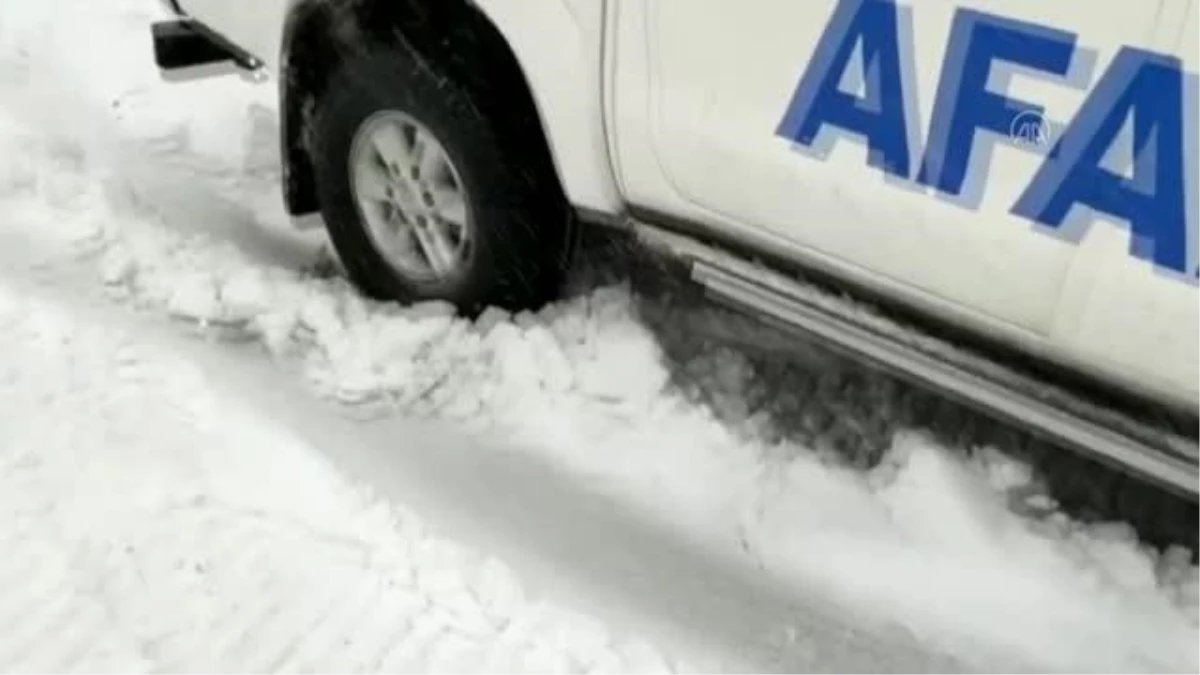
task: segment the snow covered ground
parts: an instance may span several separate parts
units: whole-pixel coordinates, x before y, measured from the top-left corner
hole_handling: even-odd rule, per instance
[[[146,0],[0,0],[0,394],[0,541],[0,670],[452,670],[551,671],[770,670],[907,671],[920,670],[1197,671],[1197,571],[1184,550],[1149,551],[1121,524],[1083,526],[1056,512],[1026,467],[991,449],[966,454],[940,447],[918,429],[897,436],[883,464],[869,473],[839,466],[818,453],[724,420],[759,382],[733,350],[701,355],[692,367],[726,402],[723,420],[673,387],[671,364],[622,285],[603,285],[534,316],[490,315],[472,325],[435,306],[404,309],[365,301],[329,269],[319,231],[297,229],[281,213],[273,86],[227,77],[190,83],[163,83],[151,65],[147,29],[157,4]]]

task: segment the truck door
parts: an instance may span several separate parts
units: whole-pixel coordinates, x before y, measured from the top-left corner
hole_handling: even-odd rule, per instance
[[[1100,13],[1093,0],[919,0],[757,0],[737,3],[726,0],[613,0],[614,149],[627,196],[636,206],[683,215],[883,289],[924,306],[1047,338],[1077,246],[1064,237],[1048,236],[1011,211],[1044,160],[1056,130],[1074,115],[1094,78],[1120,46],[1152,40],[1159,1],[1106,3]]]
[[[1164,77],[1147,97],[1153,105],[1144,114],[1144,122],[1126,125],[1114,142],[1110,166],[1116,174],[1138,183],[1130,174],[1153,175],[1157,203],[1145,204],[1159,218],[1156,231],[1135,246],[1130,230],[1147,229],[1124,220],[1100,217],[1086,224],[1067,283],[1053,337],[1061,347],[1125,379],[1136,388],[1171,401],[1195,413],[1199,397],[1196,373],[1200,366],[1200,308],[1197,285],[1197,132],[1198,110],[1196,74],[1200,66],[1196,49],[1200,41],[1199,3],[1187,0],[1168,0],[1159,15],[1154,51],[1167,57],[1160,62],[1170,67],[1182,66],[1182,74],[1165,68]],[[1182,160],[1185,171],[1159,170],[1154,164],[1172,165]]]

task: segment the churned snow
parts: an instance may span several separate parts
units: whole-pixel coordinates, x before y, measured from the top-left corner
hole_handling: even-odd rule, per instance
[[[12,515],[0,529],[11,555],[2,562],[0,669],[54,669],[655,670],[725,666],[793,670],[873,669],[1197,670],[1197,571],[1186,550],[1149,551],[1121,524],[1082,525],[1059,513],[1027,467],[990,448],[966,454],[937,444],[918,429],[897,435],[882,464],[869,472],[841,466],[807,449],[731,426],[724,421],[756,383],[746,357],[731,349],[700,355],[690,367],[726,402],[721,416],[676,389],[671,363],[623,284],[600,286],[532,316],[491,313],[470,324],[436,303],[407,309],[365,300],[328,264],[319,232],[294,232],[279,207],[273,88],[230,77],[166,84],[153,71],[146,31],[155,3],[138,0],[0,0],[0,262],[0,502]],[[346,431],[319,443],[307,414],[265,414],[221,389],[219,375],[122,321],[97,322],[73,303],[27,290],[51,283],[100,286],[111,315],[136,310],[177,320],[176,333],[210,336],[266,355],[280,377],[320,397],[321,424]],[[449,462],[438,449],[396,437],[362,475],[331,459],[332,445],[366,443],[377,423],[420,418],[473,440],[479,490],[540,507],[522,511],[480,498],[461,501],[454,519],[417,498],[419,490],[451,492],[451,481],[385,496],[390,465]],[[457,518],[496,524],[464,544],[437,531]],[[522,463],[537,463],[577,492],[512,477]],[[71,45],[103,38],[106,50],[77,50]]]

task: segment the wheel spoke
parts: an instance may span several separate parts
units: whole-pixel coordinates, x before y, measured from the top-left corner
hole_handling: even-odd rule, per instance
[[[397,124],[383,124],[372,136],[372,141],[378,155],[384,164],[390,168],[403,168],[410,162],[410,156],[402,130]]]
[[[434,192],[435,210],[440,219],[461,229],[466,226],[467,215],[465,202],[461,193],[456,190],[443,188]]]
[[[389,179],[382,167],[369,162],[358,161],[355,165],[355,178],[354,182],[356,195],[361,202],[371,202],[380,203],[389,201]]]
[[[456,251],[444,227],[435,221],[424,227],[417,226],[412,229],[424,254],[432,269],[439,275],[444,275],[453,271],[455,266]]]
[[[418,260],[424,257],[417,243],[409,230],[405,229],[394,236],[388,237],[382,246],[382,253],[395,259],[402,260]]]
[[[446,161],[438,144],[429,135],[426,131],[418,129],[415,134],[411,155],[412,166],[416,169],[421,180],[427,182],[435,182],[445,173]]]

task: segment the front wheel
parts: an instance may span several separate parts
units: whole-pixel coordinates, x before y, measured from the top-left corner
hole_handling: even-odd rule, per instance
[[[465,314],[474,315],[491,305],[513,310],[533,309],[554,298],[560,287],[566,262],[571,221],[555,183],[537,180],[528,159],[505,152],[497,128],[463,87],[398,49],[351,58],[332,79],[316,114],[313,157],[321,209],[334,247],[353,281],[372,297],[408,303],[432,299],[449,301]]]

